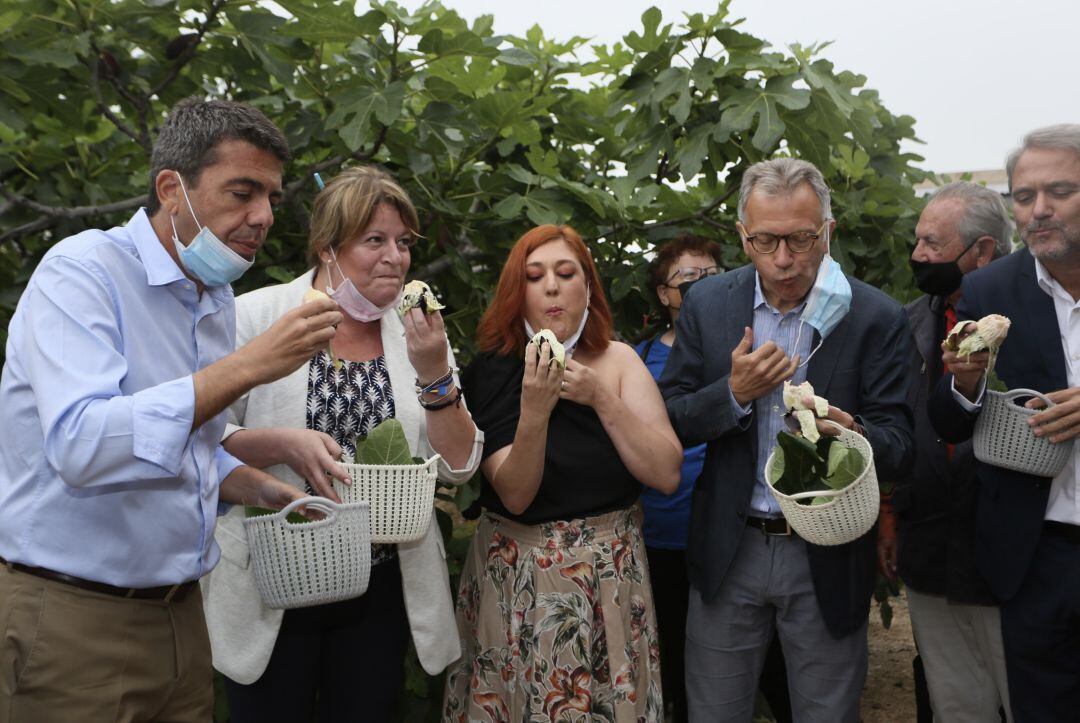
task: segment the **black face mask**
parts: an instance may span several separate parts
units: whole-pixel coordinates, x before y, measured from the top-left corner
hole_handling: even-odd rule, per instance
[[[688,281],[678,284],[676,288],[677,288],[683,300],[685,300],[686,295],[692,285],[696,284],[696,283],[701,280],[700,278],[693,281]]]
[[[909,263],[915,278],[917,287],[926,294],[943,297],[948,297],[958,290],[961,285],[963,274],[958,265],[958,260],[972,248],[976,242],[972,241],[956,259],[946,262],[926,262],[909,259]]]

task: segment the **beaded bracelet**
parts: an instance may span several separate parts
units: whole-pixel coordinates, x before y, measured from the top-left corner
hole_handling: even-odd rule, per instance
[[[434,411],[451,406],[459,406],[462,399],[462,390],[459,386],[454,391],[447,394],[441,398],[432,402],[425,402],[422,398],[418,398],[421,407],[428,411]]]
[[[421,384],[418,378],[415,381],[415,391],[418,397],[424,394],[438,391],[441,396],[446,394],[449,387],[453,380],[454,368],[448,367],[446,372],[438,378],[431,382],[425,385]]]

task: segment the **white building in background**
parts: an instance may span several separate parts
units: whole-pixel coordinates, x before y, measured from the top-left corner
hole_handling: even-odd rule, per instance
[[[960,180],[968,180],[983,185],[1004,195],[1008,195],[1008,185],[1006,172],[1003,168],[993,170],[971,171],[952,172],[939,174],[940,184],[927,180],[915,186],[916,195],[922,197],[931,193],[941,185]]]

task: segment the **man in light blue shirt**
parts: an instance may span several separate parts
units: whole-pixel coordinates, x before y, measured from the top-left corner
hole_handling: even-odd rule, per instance
[[[334,304],[324,300],[302,306],[235,353],[232,281],[247,269],[273,221],[272,206],[281,196],[281,178],[289,147],[279,130],[257,110],[237,103],[189,99],[178,104],[163,125],[152,156],[149,203],[120,228],[86,231],[59,242],[45,255],[28,284],[11,321],[0,387],[0,618],[0,721],[211,720],[213,699],[210,654],[197,581],[215,565],[220,554],[212,533],[220,501],[281,508],[301,493],[261,471],[243,465],[220,447],[225,407],[249,389],[288,374],[326,344],[341,317]]]

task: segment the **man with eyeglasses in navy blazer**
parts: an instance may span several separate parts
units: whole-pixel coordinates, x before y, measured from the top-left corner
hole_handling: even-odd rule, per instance
[[[675,428],[685,446],[707,443],[705,466],[694,490],[687,553],[692,583],[686,638],[687,690],[691,720],[752,720],[758,678],[772,633],[777,630],[786,661],[794,718],[856,722],[867,668],[866,628],[875,575],[875,529],[852,542],[834,547],[812,546],[792,533],[764,479],[764,464],[783,425],[782,381],[809,381],[830,403],[829,420],[866,436],[874,450],[878,475],[892,476],[906,464],[912,448],[912,422],[907,400],[906,362],[910,337],[902,308],[883,293],[844,274],[827,252],[834,227],[828,189],[819,170],[805,161],[784,158],[756,163],[745,172],[741,185],[738,229],[751,265],[697,282],[685,297],[676,327],[678,339],[659,384]],[[836,432],[819,420],[823,434]]]

